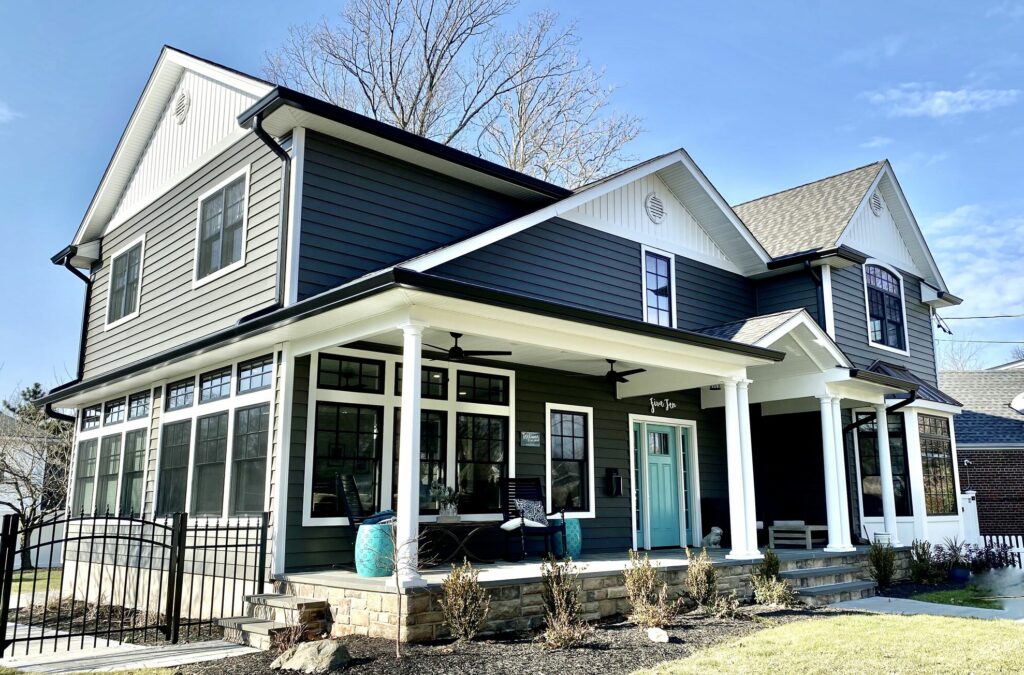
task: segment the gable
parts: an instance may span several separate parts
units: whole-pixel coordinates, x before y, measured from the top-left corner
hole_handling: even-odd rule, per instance
[[[922,278],[926,277],[914,257],[897,224],[886,200],[879,189],[869,193],[867,201],[861,205],[850,221],[842,239],[843,243],[856,250]],[[876,191],[879,208],[877,215],[870,202],[872,196]]]
[[[163,107],[163,111],[121,195],[106,231],[123,222],[187,174],[206,158],[226,147],[248,132],[237,124],[237,116],[257,100],[255,95],[233,87],[190,69],[184,69]]]
[[[601,195],[566,213],[565,218],[652,246],[734,271],[739,271],[736,266],[680,200],[675,195],[658,174],[648,174],[626,185]],[[660,222],[655,222],[647,213],[647,198],[653,194],[660,202],[663,216]]]

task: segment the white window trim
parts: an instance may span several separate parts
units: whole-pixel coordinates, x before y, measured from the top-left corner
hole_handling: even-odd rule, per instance
[[[106,305],[104,311],[104,330],[112,329],[135,318],[140,314],[141,306],[141,294],[143,282],[145,251],[145,235],[141,235],[114,252],[110,259],[107,281]],[[113,273],[114,261],[129,251],[137,245],[141,245],[140,251],[138,281],[136,292],[136,298],[135,309],[132,313],[125,315],[114,321],[109,321],[111,300],[113,285]]]
[[[551,441],[552,437],[551,418],[553,412],[560,411],[585,414],[587,418],[587,445],[586,450],[587,456],[588,486],[588,509],[584,511],[566,511],[564,517],[582,519],[596,517],[595,465],[593,423],[594,413],[591,407],[545,402],[545,465],[546,485],[545,489],[546,509],[547,513],[553,512],[552,501],[552,472]]]
[[[866,334],[868,343],[870,347],[906,356],[910,355],[909,344],[909,335],[907,317],[907,305],[906,288],[903,275],[894,267],[878,260],[868,259],[863,264],[861,270],[866,324]],[[867,270],[868,266],[875,266],[885,269],[896,277],[900,286],[903,334],[905,349],[901,350],[882,344],[873,341],[871,331],[871,323],[869,293],[867,281]]]
[[[313,517],[311,500],[314,452],[316,405],[318,401],[378,406],[385,410],[382,426],[380,500],[381,508],[385,508],[392,492],[394,447],[394,410],[401,408],[401,396],[395,395],[395,376],[398,364],[402,363],[403,355],[345,348],[335,348],[310,353],[308,403],[303,491],[302,523],[303,527],[336,527],[349,525],[347,517]],[[444,400],[421,398],[421,410],[437,410],[447,412],[446,444],[446,485],[457,488],[456,468],[457,464],[456,448],[457,418],[458,413],[481,414],[508,417],[507,437],[508,477],[515,478],[515,371],[462,363],[435,361],[424,366],[448,369],[448,398]],[[345,391],[317,388],[318,361],[320,353],[384,361],[384,394]],[[509,402],[508,406],[461,402],[457,401],[457,374],[460,370],[504,376],[509,379]],[[501,513],[459,514],[463,522],[479,522],[500,521]],[[436,522],[437,516],[425,514],[419,516],[421,523]]]
[[[266,355],[268,350],[261,350],[235,359],[231,362],[205,368],[191,375],[195,385],[193,403],[190,407],[166,411],[167,381],[161,385],[161,412],[154,470],[153,501],[150,512],[153,518],[168,518],[156,514],[159,500],[161,457],[163,446],[163,428],[167,424],[191,419],[187,470],[186,475],[185,511],[189,514],[189,520],[200,522],[217,522],[228,519],[247,519],[256,517],[250,514],[232,515],[230,511],[233,473],[235,412],[239,409],[264,404],[270,405],[265,472],[272,471],[274,432],[274,410],[273,401],[276,388],[278,362],[276,350],[271,351],[272,358],[271,387],[241,394],[237,393],[239,364]],[[197,419],[221,412],[228,412],[228,434],[225,467],[224,489],[221,514],[215,516],[192,516],[192,509],[197,427]],[[222,368],[230,364],[232,372],[229,397],[199,404],[199,379],[201,374]],[[265,481],[264,509],[267,510],[272,496],[267,485],[269,477]],[[189,378],[175,378],[172,383]]]
[[[641,271],[642,293],[641,299],[645,323],[653,323],[648,316],[648,307],[646,299],[647,290],[646,277],[646,265],[647,253],[652,253],[667,258],[670,264],[670,290],[671,294],[670,303],[671,328],[677,328],[679,310],[677,300],[676,277],[676,262],[675,255],[671,252],[641,244]]]
[[[222,277],[243,266],[246,260],[248,225],[248,213],[251,171],[251,163],[240,170],[233,173],[199,196],[196,203],[196,223],[194,243],[193,279],[192,284],[193,290]],[[202,218],[202,204],[208,198],[242,176],[245,176],[243,194],[242,230],[241,230],[242,242],[240,260],[200,278],[199,270]]]

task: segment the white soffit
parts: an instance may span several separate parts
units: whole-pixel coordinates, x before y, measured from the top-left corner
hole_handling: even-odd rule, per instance
[[[169,47],[164,48],[124,131],[73,242],[76,246],[100,236],[116,213],[121,221],[133,209],[172,186],[167,182],[180,178],[182,173],[193,167],[222,142],[225,128],[237,129],[237,114],[272,88],[270,84],[212,64]],[[174,98],[183,84],[196,86],[197,91],[190,91],[189,109],[182,124],[170,123],[180,128],[161,135],[162,123],[174,114]],[[211,124],[212,128],[202,129],[189,121]],[[211,121],[210,115],[226,115],[226,120]],[[212,93],[212,100],[203,100],[205,93]],[[241,100],[247,103],[238,109]]]

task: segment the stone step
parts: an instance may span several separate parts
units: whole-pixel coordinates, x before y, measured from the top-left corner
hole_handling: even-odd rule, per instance
[[[802,587],[794,590],[798,600],[805,604],[813,606],[822,606],[845,600],[873,597],[876,585],[875,581],[865,580],[853,581],[809,587]]]
[[[218,620],[218,624],[224,629],[224,640],[232,643],[249,646],[263,650],[270,650],[274,643],[274,634],[286,630],[287,626],[282,623],[250,617],[233,617]]]
[[[830,577],[862,573],[862,569],[854,565],[833,565],[825,567],[813,567],[792,569],[780,572],[779,576],[784,579],[793,580],[812,579],[816,577]]]
[[[247,603],[256,606],[273,607],[273,608],[297,611],[326,610],[328,606],[328,601],[285,594],[267,593],[269,594],[249,595],[244,598]]]

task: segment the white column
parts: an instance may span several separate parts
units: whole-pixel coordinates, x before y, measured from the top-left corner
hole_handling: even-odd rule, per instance
[[[826,499],[826,512],[828,531],[828,544],[825,551],[842,551],[841,520],[839,513],[839,506],[838,487],[836,477],[836,466],[834,420],[832,412],[831,396],[819,396],[824,468],[824,475]]]
[[[736,381],[728,380],[722,383],[725,407],[725,423],[729,496],[731,549],[726,557],[732,559],[748,559],[746,516],[742,446]]]
[[[403,331],[403,370],[400,423],[399,472],[397,478],[397,509],[396,540],[398,551],[397,560],[399,583],[402,587],[421,586],[426,584],[418,571],[419,504],[421,381],[422,324],[410,322],[400,326]]]
[[[914,538],[924,541],[928,539],[927,510],[924,490],[922,458],[919,434],[918,417],[918,411],[907,407],[903,413],[909,476],[914,525]]]
[[[737,382],[737,406],[738,410],[744,497],[744,516],[746,531],[747,552],[757,558],[763,558],[757,546],[757,535],[754,480],[752,453],[752,446],[748,388],[751,381],[745,379]]]
[[[885,403],[875,405],[877,436],[877,447],[880,477],[883,518],[885,531],[889,536],[892,547],[899,546],[898,529],[896,519],[896,512],[891,457],[886,408]]]
[[[855,550],[852,544],[846,463],[840,396],[832,399],[833,423],[833,430],[836,438],[835,445],[837,478],[839,490],[840,516],[842,544],[847,550]]]

